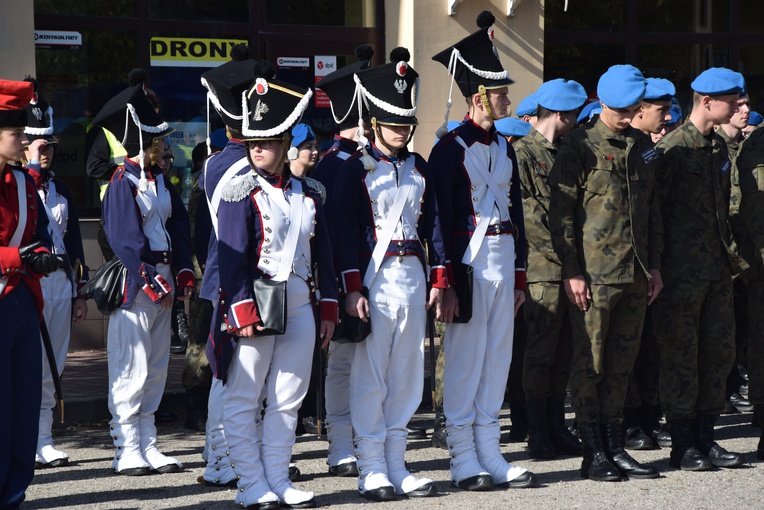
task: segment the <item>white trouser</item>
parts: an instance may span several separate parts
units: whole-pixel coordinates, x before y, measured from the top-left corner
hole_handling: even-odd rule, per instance
[[[227,390],[220,379],[213,377],[208,402],[208,415],[206,425],[205,451],[206,467],[203,477],[206,481],[221,484],[228,483],[236,478],[232,468],[223,423],[223,412]]]
[[[63,373],[71,334],[72,312],[72,284],[64,269],[60,269],[41,279],[42,292],[45,304],[43,311],[43,317],[49,333],[57,369],[59,376]],[[52,409],[55,405],[54,384],[47,355],[43,345],[42,356],[42,398],[38,434],[37,453],[41,458],[41,462],[47,463],[60,458],[67,458],[66,454],[44,447],[52,447],[52,428],[53,418]]]
[[[239,477],[236,503],[245,506],[276,500],[286,501],[293,488],[288,479],[288,470],[297,422],[297,413],[307,392],[311,371],[313,350],[316,342],[314,317],[307,282],[291,273],[287,286],[287,327],[284,335],[239,339],[228,373],[223,419],[230,457],[235,472]],[[262,428],[259,424],[262,408],[262,397],[266,397],[267,403]]]
[[[130,308],[116,310],[110,315],[107,344],[109,383],[108,407],[112,415],[111,434],[117,447],[114,468],[118,470],[140,467],[145,467],[146,463],[158,468],[145,456],[147,449],[155,453],[156,430],[154,426],[154,414],[162,399],[167,373],[169,356],[172,310],[153,303],[145,293],[139,292]],[[156,269],[168,282],[175,282],[169,265],[159,264]]]
[[[416,257],[408,256],[399,261],[397,257],[390,257],[384,261],[369,290],[369,307],[372,333],[362,342],[356,345],[350,376],[350,409],[355,438],[357,462],[359,467],[359,487],[363,492],[387,485],[395,479],[402,480],[407,474],[390,472],[386,456],[385,442],[389,438],[406,438],[407,425],[421,401],[423,387],[426,284],[422,265]],[[404,449],[395,449],[398,456],[403,457]]]
[[[329,348],[329,353],[325,386],[325,396],[328,448],[328,465],[333,466],[356,461],[353,449],[353,433],[351,421],[349,400],[351,363],[353,358],[356,344],[331,342]]]

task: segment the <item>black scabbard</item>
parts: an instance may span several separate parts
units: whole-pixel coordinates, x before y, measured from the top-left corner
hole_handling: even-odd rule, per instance
[[[55,389],[59,405],[60,417],[62,424],[64,421],[64,400],[61,383],[50,336],[44,318],[40,323],[40,329],[42,341],[45,350]]]

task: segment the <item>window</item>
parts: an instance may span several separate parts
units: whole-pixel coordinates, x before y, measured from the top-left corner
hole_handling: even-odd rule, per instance
[[[377,0],[315,0],[308,2],[301,0],[266,0],[266,18],[269,23],[282,24],[305,25],[341,26],[350,27],[377,27],[376,13],[377,7]]]

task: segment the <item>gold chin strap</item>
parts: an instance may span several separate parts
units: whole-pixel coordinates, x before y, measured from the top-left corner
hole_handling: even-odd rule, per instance
[[[371,120],[372,129],[375,135],[375,139],[382,145],[389,150],[396,156],[398,149],[391,147],[386,141],[383,137],[378,125],[375,117],[372,117]]]
[[[481,101],[485,109],[488,116],[494,118],[492,109],[490,103],[488,99],[486,90],[485,86],[481,84],[478,88],[478,92],[480,96]]]

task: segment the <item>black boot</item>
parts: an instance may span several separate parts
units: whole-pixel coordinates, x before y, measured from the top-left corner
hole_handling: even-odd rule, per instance
[[[524,401],[523,403],[513,403],[509,404],[510,412],[511,426],[509,436],[509,442],[525,442],[528,434],[528,420]]]
[[[711,414],[698,414],[695,423],[694,435],[695,439],[695,444],[699,451],[704,455],[717,467],[736,467],[742,465],[742,456],[736,453],[729,452],[714,441],[714,426],[718,416]]]
[[[547,410],[547,398],[534,398],[532,399],[527,399],[525,404],[528,420],[528,445],[529,457],[535,459],[554,459],[556,455],[549,436],[549,432]]]
[[[671,436],[672,444],[669,463],[672,467],[687,471],[706,471],[714,469],[714,464],[695,447],[695,443],[693,431],[693,424],[694,420],[686,419],[671,420],[668,425]]]
[[[434,430],[431,437],[430,446],[447,450],[448,448],[446,440],[446,420],[442,406],[436,406],[434,425]]]
[[[640,424],[642,428],[658,447],[671,447],[671,435],[660,425],[660,420],[662,416],[662,411],[660,406],[653,406],[645,404],[639,409]]]
[[[579,440],[568,428],[565,424],[565,402],[564,398],[552,397],[547,398],[547,417],[549,425],[549,435],[551,443],[556,453],[560,455],[581,456],[583,450]]]
[[[638,408],[624,407],[623,411],[624,419],[622,429],[625,430],[624,447],[631,450],[650,450],[655,448],[654,442],[644,431],[640,424]]]
[[[659,474],[658,470],[653,466],[641,464],[631,457],[624,449],[624,438],[621,423],[610,423],[603,425],[603,432],[606,452],[609,458],[623,475],[633,478],[642,478],[646,479],[657,478]]]
[[[206,391],[198,388],[186,389],[187,404],[186,417],[184,426],[188,429],[203,432],[206,430],[207,413],[208,395]]]
[[[579,427],[581,434],[583,446],[583,460],[580,473],[582,478],[587,478],[596,481],[621,481],[621,476],[620,472],[610,461],[605,453],[598,425],[594,424],[581,424]]]

